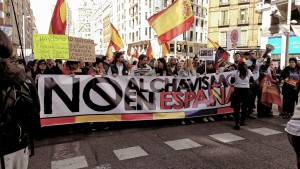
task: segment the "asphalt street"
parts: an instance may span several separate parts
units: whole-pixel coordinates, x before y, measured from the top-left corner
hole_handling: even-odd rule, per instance
[[[190,169],[249,169],[296,169],[296,163],[294,151],[288,142],[284,127],[288,120],[284,119],[277,115],[271,118],[247,119],[246,126],[241,127],[238,131],[232,129],[234,121],[220,119],[214,122],[204,123],[199,119],[195,119],[196,123],[183,125],[177,120],[146,121],[136,122],[126,122],[104,123],[94,124],[91,131],[87,132],[81,129],[91,126],[81,125],[75,125],[52,127],[42,129],[44,137],[35,142],[35,155],[30,160],[29,169],[73,169],[77,168],[96,169]]]

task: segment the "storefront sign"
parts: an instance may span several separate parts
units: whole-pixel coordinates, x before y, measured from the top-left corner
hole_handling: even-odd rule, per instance
[[[282,42],[282,38],[280,37],[272,37],[268,39],[268,44],[270,44],[274,46],[274,49],[271,54],[281,54]]]

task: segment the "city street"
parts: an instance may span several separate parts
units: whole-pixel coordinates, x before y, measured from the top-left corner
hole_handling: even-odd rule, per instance
[[[295,154],[288,142],[284,127],[287,121],[276,114],[273,118],[248,119],[245,126],[241,127],[239,131],[232,129],[234,121],[223,120],[207,123],[197,122],[201,120],[196,118],[196,124],[191,124],[181,125],[179,120],[152,121],[144,122],[122,122],[105,124],[101,124],[100,129],[92,131],[89,133],[75,133],[65,127],[56,127],[55,132],[53,127],[44,132],[52,133],[36,142],[35,156],[30,159],[29,169],[73,169],[77,168],[100,169],[167,169],[171,168],[182,169],[188,168],[201,169],[218,169],[216,168],[229,169],[247,168],[256,169],[295,169],[296,165]],[[110,129],[103,129],[108,125]]]

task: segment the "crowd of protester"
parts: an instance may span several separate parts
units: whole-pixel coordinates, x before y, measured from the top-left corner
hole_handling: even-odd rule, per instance
[[[83,63],[77,60],[70,59],[64,62],[61,60],[39,60],[29,61],[26,66],[27,75],[32,77],[37,85],[40,74],[72,75],[70,76],[80,75],[121,76],[161,76],[198,77],[204,74],[228,72],[232,72],[233,78],[235,82],[235,91],[242,94],[231,96],[231,105],[234,110],[234,118],[230,114],[223,117],[236,120],[235,129],[239,129],[241,125],[245,125],[245,118],[268,117],[273,117],[272,108],[266,106],[260,102],[262,91],[261,82],[264,76],[268,74],[279,83],[283,82],[282,90],[283,100],[283,113],[279,114],[286,118],[290,118],[293,114],[298,92],[295,86],[299,78],[299,69],[297,65],[297,61],[294,57],[289,59],[289,65],[281,71],[279,67],[274,67],[272,60],[267,54],[258,58],[255,49],[248,52],[240,53],[235,53],[233,57],[234,62],[230,64],[229,60],[220,59],[218,62],[210,61],[201,61],[197,55],[192,58],[186,58],[181,60],[171,55],[167,60],[165,58],[153,59],[149,59],[146,55],[142,54],[135,60],[131,61],[125,59],[125,52],[116,52],[112,61],[106,56],[97,57],[95,63]],[[205,122],[214,121],[216,120],[211,116],[200,117]],[[194,123],[194,119],[188,119],[189,122]],[[182,124],[186,123],[187,119],[183,119]],[[256,108],[256,117],[253,113]],[[241,107],[241,116],[240,114]]]

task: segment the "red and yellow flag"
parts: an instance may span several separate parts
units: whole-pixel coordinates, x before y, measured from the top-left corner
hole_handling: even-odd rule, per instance
[[[166,58],[167,54],[170,54],[170,50],[169,45],[166,41],[166,43],[162,44],[162,57],[165,58]]]
[[[175,2],[170,5],[170,6],[159,12],[153,15],[149,18],[147,19],[149,24],[156,32],[158,36],[158,41],[160,45],[165,43],[171,40],[186,31],[190,28],[194,21],[194,16],[190,1],[191,0],[176,0]]]
[[[111,41],[110,39],[111,44],[114,48],[117,52],[118,51],[123,47],[123,43],[121,38],[118,33],[118,32],[115,28],[112,23],[110,23],[111,27]]]
[[[107,49],[106,56],[109,58],[113,58],[113,55],[112,46],[110,43]]]
[[[218,43],[213,41],[209,38],[208,37],[209,42],[213,45],[216,50],[220,47]]]
[[[149,42],[146,54],[149,58],[149,59],[153,59],[154,58],[154,54],[152,48],[151,42]]]
[[[127,54],[129,56],[131,56],[131,49],[128,45]]]
[[[57,0],[56,6],[55,6],[51,21],[49,29],[49,34],[65,34],[67,24],[66,19],[67,15],[66,14],[66,1],[64,0]]]
[[[276,80],[273,79],[270,75],[266,75],[261,82],[260,87],[261,85],[262,90],[261,101],[261,103],[269,107],[272,107],[272,104],[277,104],[279,112],[282,112],[282,103],[280,93],[280,88]]]
[[[139,56],[138,51],[135,47],[133,57],[138,58]]]

